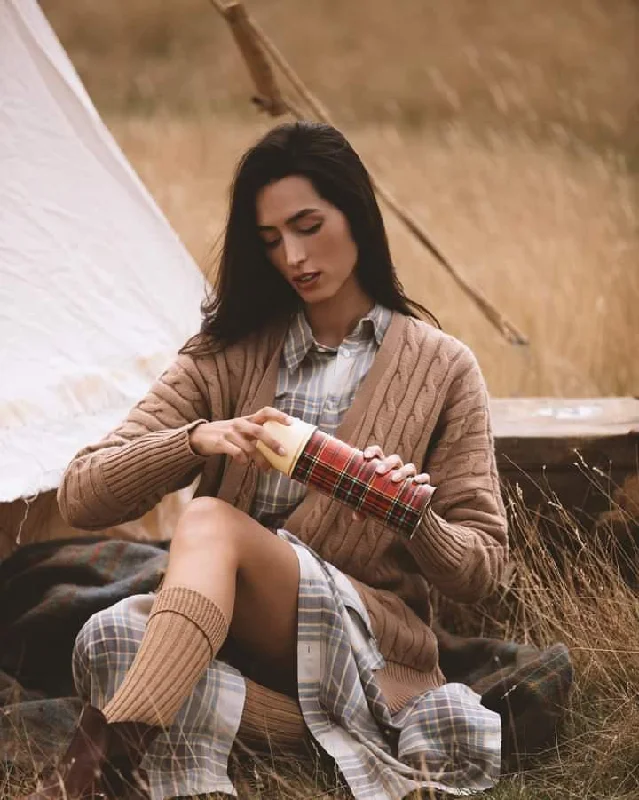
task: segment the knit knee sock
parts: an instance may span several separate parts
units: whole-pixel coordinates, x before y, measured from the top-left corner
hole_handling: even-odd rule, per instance
[[[229,623],[222,612],[214,602],[196,591],[183,587],[172,587],[160,590],[154,601],[141,645],[120,687],[102,711],[109,722],[132,721],[165,726],[169,725],[210,662],[214,658],[226,639]]]

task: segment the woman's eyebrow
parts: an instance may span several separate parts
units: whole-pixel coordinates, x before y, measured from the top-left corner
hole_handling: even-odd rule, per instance
[[[296,222],[312,213],[319,211],[319,209],[315,208],[304,208],[297,212],[284,222],[288,225]],[[258,231],[264,231],[275,230],[277,226],[262,225],[258,225]]]

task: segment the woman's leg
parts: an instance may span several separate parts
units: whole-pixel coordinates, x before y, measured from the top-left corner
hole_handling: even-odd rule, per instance
[[[121,686],[103,710],[108,722],[135,721],[156,725],[168,725],[224,642],[230,626],[233,638],[258,659],[276,666],[293,678],[295,674],[297,607],[299,569],[297,557],[292,547],[243,513],[224,502],[213,498],[199,498],[191,503],[180,519],[171,544],[168,569],[161,589],[156,596],[141,646]]]

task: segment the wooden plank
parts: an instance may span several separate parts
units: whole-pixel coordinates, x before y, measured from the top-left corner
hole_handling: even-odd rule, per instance
[[[496,437],[500,439],[548,437],[553,438],[593,438],[639,433],[639,399],[630,397],[564,399],[560,398],[527,398],[512,399],[491,398],[491,410]]]
[[[617,486],[621,485],[627,476],[639,470],[639,400],[631,397],[566,399],[550,398],[492,399],[491,403],[498,468],[506,490],[517,488],[523,493],[524,500],[529,507],[552,507],[558,502],[583,522],[589,522],[611,506],[610,497]]]
[[[557,399],[547,398],[491,399],[491,410],[499,463],[506,469],[511,462],[522,468],[568,466],[579,460],[579,456],[600,466],[613,465],[620,469],[631,469],[637,466],[633,442],[639,435],[639,399],[626,397],[618,398]]]

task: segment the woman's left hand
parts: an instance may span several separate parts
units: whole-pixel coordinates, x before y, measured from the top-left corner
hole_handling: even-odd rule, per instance
[[[417,473],[415,464],[411,463],[404,464],[400,456],[396,454],[385,456],[381,448],[377,445],[368,446],[364,451],[364,456],[367,460],[380,462],[376,465],[376,472],[381,475],[392,472],[391,481],[398,482],[410,478],[416,483],[427,484],[430,482],[430,476],[426,473]],[[352,517],[354,521],[362,521],[367,517],[361,512],[354,511]]]

